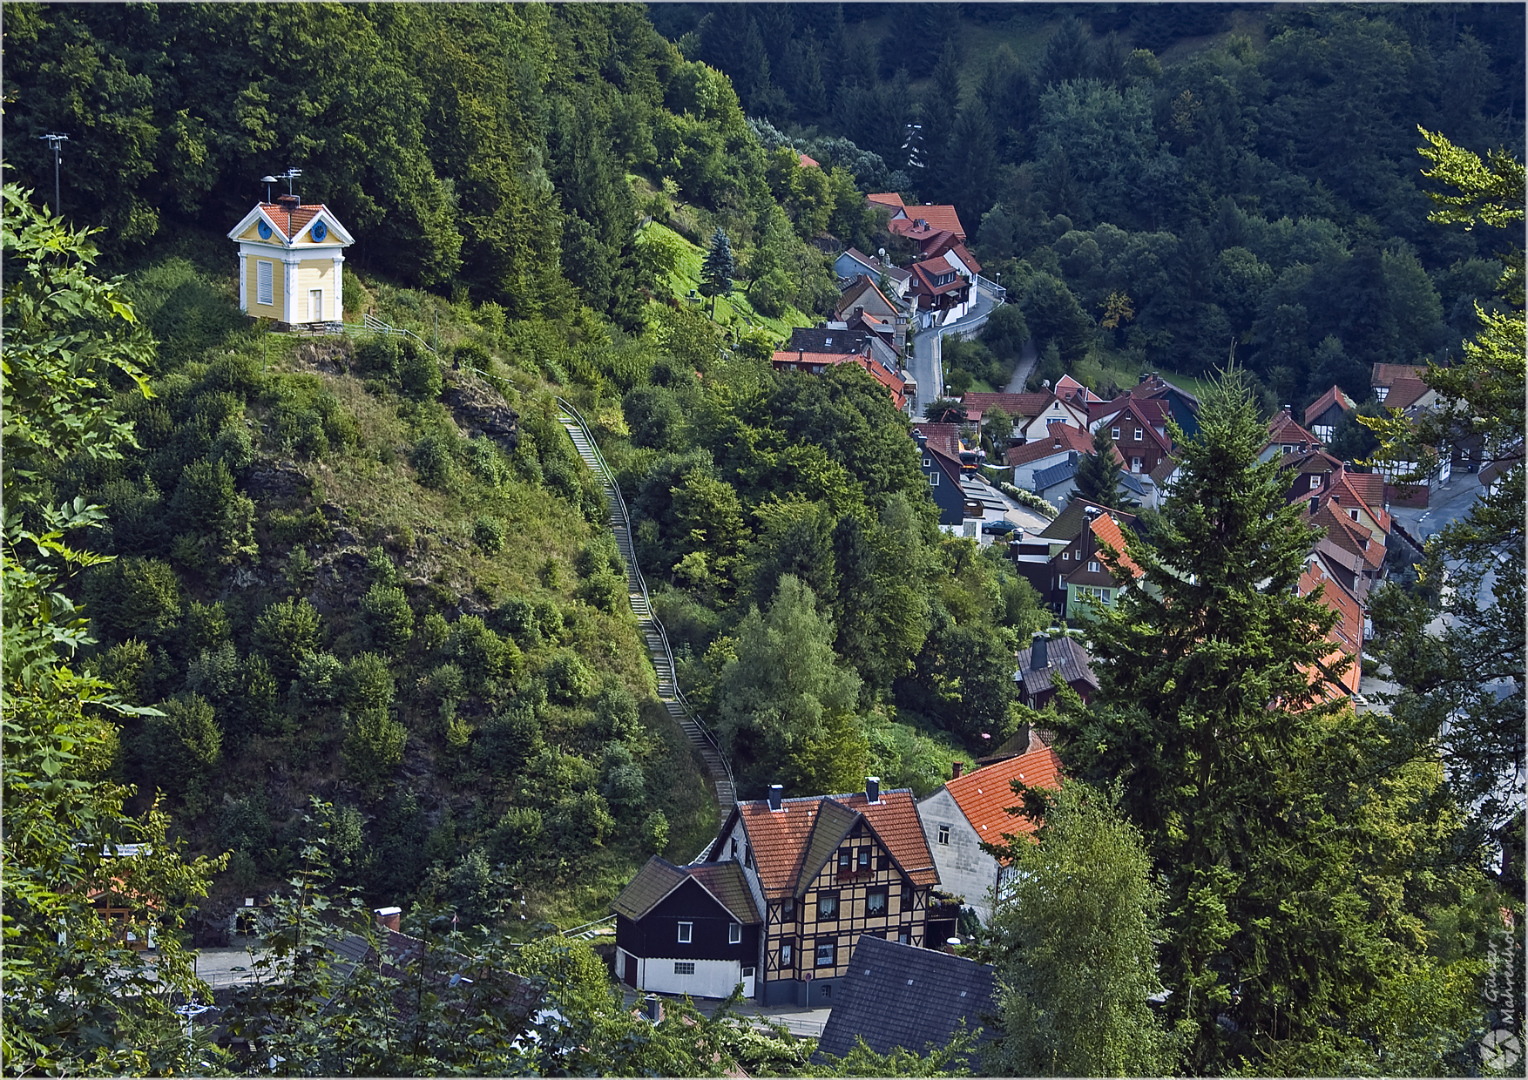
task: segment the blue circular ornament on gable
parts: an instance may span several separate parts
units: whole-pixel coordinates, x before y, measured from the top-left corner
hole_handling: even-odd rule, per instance
[[[258,234],[262,240],[268,240],[272,235],[272,228],[264,219],[257,221],[257,230]]]
[[[317,221],[310,232],[315,242],[323,242],[326,238],[328,230],[326,224],[322,221]]]

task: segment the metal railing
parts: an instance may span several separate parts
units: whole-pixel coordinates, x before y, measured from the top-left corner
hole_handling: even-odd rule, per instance
[[[736,784],[730,765],[717,737],[700,718],[680,687],[672,649],[664,627],[653,608],[650,594],[636,558],[634,540],[629,513],[618,485],[593,436],[587,421],[572,403],[558,397],[556,402],[579,426],[597,463],[600,478],[608,487],[613,496],[613,509],[626,533],[628,551],[621,552],[635,580],[647,611],[647,617],[658,637],[664,659],[667,664],[674,696],[686,715],[716,752],[725,773],[725,778],[736,796]]]
[[[435,348],[416,333],[405,328],[394,327],[368,313],[363,313],[362,329],[387,336],[411,337],[421,345],[432,353],[436,353]]]

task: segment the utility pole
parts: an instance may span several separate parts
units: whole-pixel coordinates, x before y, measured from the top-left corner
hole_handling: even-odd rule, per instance
[[[60,175],[61,143],[70,139],[67,134],[51,132],[37,137],[41,140],[46,140],[53,152],[55,163],[55,200],[53,206],[53,211],[56,216],[61,216],[60,200]]]

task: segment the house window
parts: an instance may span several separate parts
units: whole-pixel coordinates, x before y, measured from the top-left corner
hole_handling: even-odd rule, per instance
[[[734,837],[731,841],[731,845],[730,849],[732,858],[736,859],[739,852],[738,840]]]
[[[787,898],[784,903],[784,917],[788,919],[794,919],[795,915],[795,902],[794,898]]]
[[[689,922],[678,922],[678,942],[682,944],[690,944],[692,941],[693,923]]]
[[[1100,572],[1100,565],[1098,561],[1094,560],[1090,560],[1088,566],[1090,572]]]
[[[929,473],[929,486],[938,486],[939,482],[939,473]]]
[[[274,305],[273,284],[273,262],[261,260],[257,260],[257,304]]]
[[[1117,441],[1120,437],[1121,428],[1117,427],[1111,427],[1111,438]]]
[[[912,909],[914,900],[914,891],[911,884],[903,884],[901,902],[904,911]]]
[[[884,916],[887,911],[887,888],[883,886],[868,890],[866,897],[866,914],[871,917]]]
[[[891,862],[889,855],[884,852],[880,852],[877,858],[877,870],[884,871],[890,868]]]
[[[831,984],[821,986],[822,995],[823,999],[831,999],[832,989],[833,989]]]
[[[792,945],[783,943],[780,947],[780,965],[787,968],[791,966],[792,962]]]
[[[838,873],[849,873],[852,867],[852,851],[845,849],[838,852]]]
[[[898,942],[902,944],[910,944],[910,932],[904,928],[899,930],[898,935]]]
[[[1309,486],[1310,490],[1316,490],[1320,488],[1321,484],[1321,479],[1319,475],[1312,475],[1309,479]]]
[[[1348,510],[1349,517],[1355,522],[1359,520],[1359,511],[1356,509],[1352,509]]]
[[[734,922],[729,924],[729,932],[728,943],[735,945],[741,943],[742,935],[742,928],[740,924]]]
[[[1062,555],[1063,561],[1070,561],[1070,551],[1063,551]]]
[[[947,824],[940,824],[938,831],[938,842],[942,845],[948,845],[950,838],[950,826]]]
[[[931,458],[922,458],[922,468],[931,468],[933,464]]]
[[[818,904],[818,918],[824,920],[836,920],[838,907],[838,894],[834,893],[823,893],[819,895]]]
[[[858,854],[857,862],[858,870],[862,872],[868,872],[870,868],[871,850],[868,848],[862,848]]]
[[[1143,432],[1141,428],[1138,427],[1134,429],[1133,436],[1133,441],[1140,441],[1143,436]]]
[[[674,975],[693,975],[695,972],[695,962],[691,961],[676,961],[674,964]]]
[[[1281,452],[1286,455],[1292,452],[1293,448],[1292,444],[1281,444]]]
[[[836,942],[831,941],[817,943],[814,967],[835,967]]]
[[[1111,590],[1107,589],[1103,589],[1102,598],[1107,605],[1111,600]]]

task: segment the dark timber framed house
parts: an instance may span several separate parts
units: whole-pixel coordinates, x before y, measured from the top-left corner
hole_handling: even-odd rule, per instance
[[[915,946],[925,946],[931,891],[939,880],[912,793],[905,788],[881,793],[877,779],[868,777],[865,793],[784,799],[777,784],[768,799],[737,803],[701,866],[736,861],[765,905],[756,1000],[766,1005],[831,1006],[833,988],[847,973],[851,956],[862,933]]]

